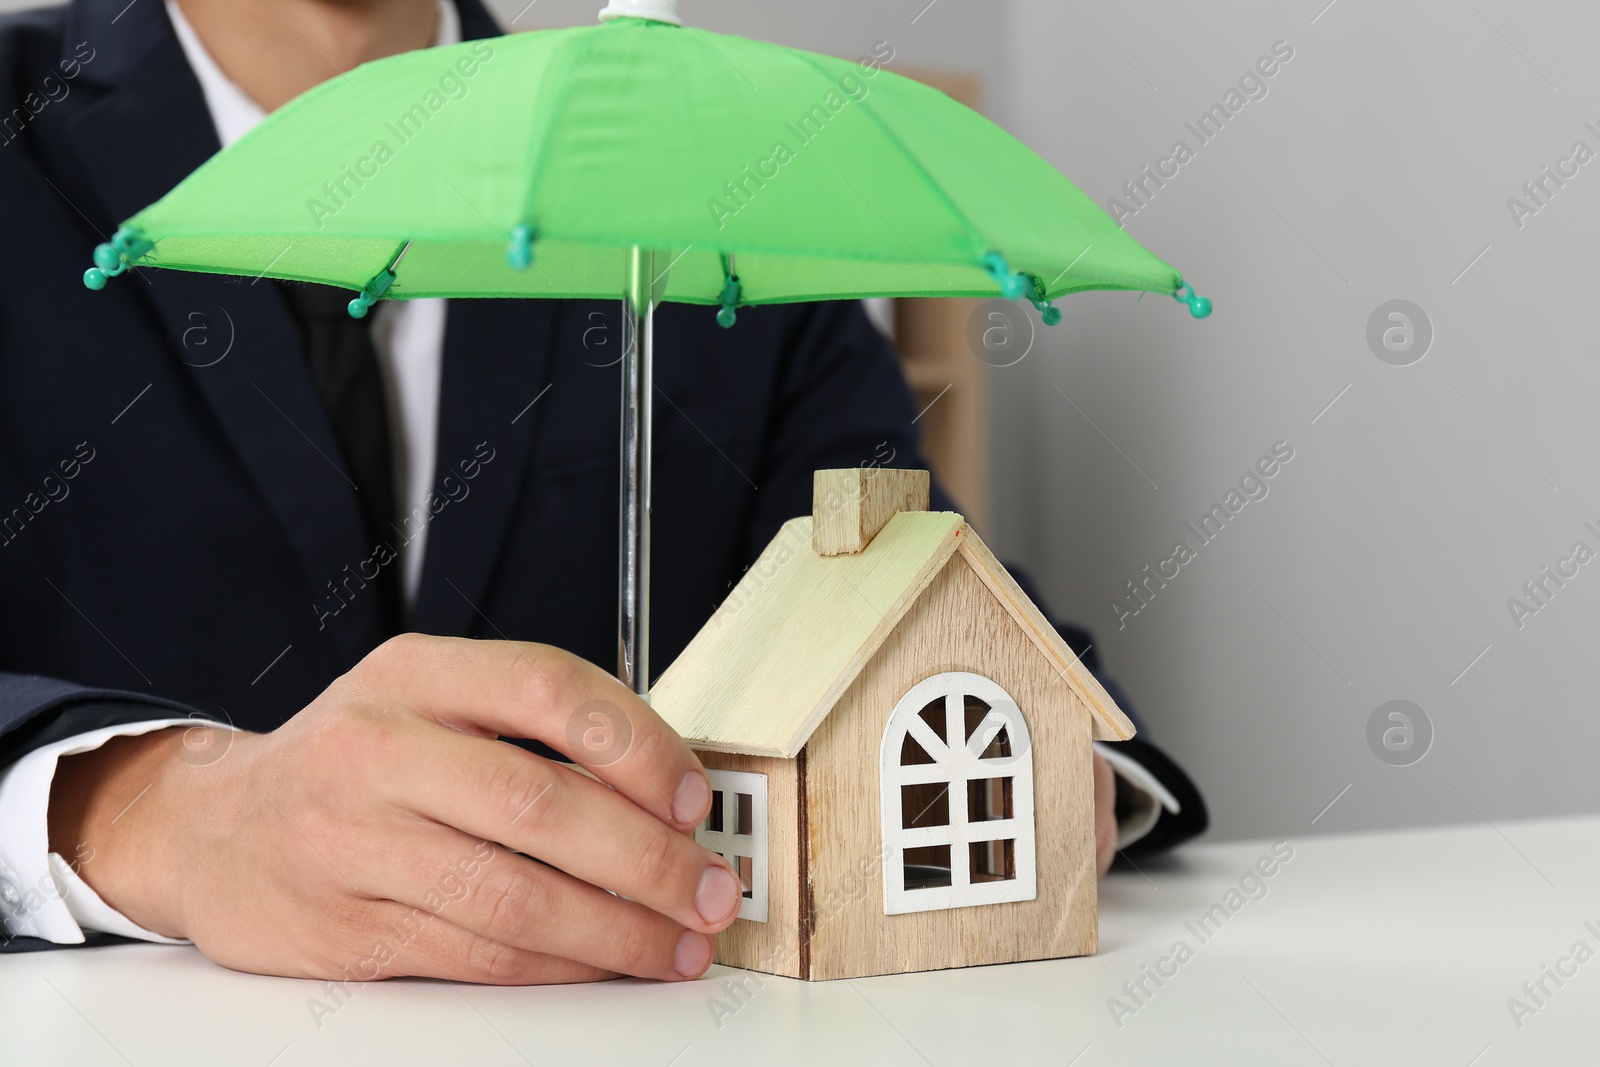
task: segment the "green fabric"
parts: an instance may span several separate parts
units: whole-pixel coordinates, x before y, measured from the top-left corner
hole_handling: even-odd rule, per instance
[[[1008,133],[934,89],[884,70],[741,38],[625,18],[591,27],[520,34],[401,55],[359,67],[293,100],[124,225],[154,244],[138,264],[195,271],[309,280],[360,290],[410,242],[386,297],[616,297],[622,289],[628,246],[658,249],[672,262],[662,299],[715,305],[725,286],[725,257],[732,252],[743,304],[882,295],[995,296],[1001,290],[982,262],[993,251],[1039,281],[1049,298],[1084,289],[1178,290],[1180,274],[1141,247],[1075,186]],[[519,223],[534,231],[532,268],[514,270],[506,255]]]

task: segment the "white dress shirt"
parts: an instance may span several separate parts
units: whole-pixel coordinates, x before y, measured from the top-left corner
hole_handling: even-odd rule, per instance
[[[0,773],[0,917],[12,935],[33,936],[61,943],[82,943],[90,930],[167,943],[177,943],[138,926],[107,904],[81,879],[67,859],[49,851],[47,821],[50,787],[59,758],[93,750],[115,736],[137,735],[176,725],[218,725],[207,720],[168,718],[97,730],[36,749]],[[420,299],[407,302],[381,301],[373,311],[372,336],[385,384],[399,517],[430,515],[426,503],[434,473],[446,307],[443,299]],[[165,0],[165,7],[190,66],[198,80],[221,145],[226,148],[266,117],[264,111],[222,72],[174,0]],[[1119,830],[1119,848],[1147,834],[1164,807],[1176,813],[1179,803],[1140,765],[1105,746],[1095,746],[1145,802]],[[407,607],[415,600],[427,534],[425,526],[400,549],[403,589]],[[455,44],[462,38],[458,13],[451,0],[439,0],[435,45]]]

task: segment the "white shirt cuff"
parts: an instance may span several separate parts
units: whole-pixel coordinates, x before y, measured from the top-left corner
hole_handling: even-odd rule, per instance
[[[1162,809],[1177,815],[1181,810],[1181,805],[1166,787],[1140,763],[1110,744],[1097,742],[1092,745],[1096,754],[1104,758],[1124,785],[1131,788],[1132,812],[1119,821],[1117,848],[1121,850],[1147,836],[1159,820]]]
[[[93,847],[87,843],[80,844],[70,858],[49,851],[48,808],[51,786],[59,758],[95,750],[113,737],[138,735],[174,726],[227,727],[225,723],[193,718],[170,718],[112,726],[91,731],[35,749],[0,772],[0,916],[9,935],[37,937],[62,944],[84,943],[86,930],[169,944],[186,944],[145,930],[105,903],[75,872],[93,859]]]

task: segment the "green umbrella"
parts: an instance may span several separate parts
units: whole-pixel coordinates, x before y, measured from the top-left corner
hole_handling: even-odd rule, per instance
[[[613,0],[598,26],[521,34],[414,52],[363,65],[298,97],[128,221],[96,253],[84,284],[95,290],[131,265],[318,282],[352,289],[351,314],[361,317],[377,299],[472,297],[624,298],[625,308],[621,606],[625,678],[642,694],[647,687],[650,313],[659,300],[720,306],[718,322],[733,326],[738,306],[876,295],[1028,298],[1051,325],[1061,319],[1054,298],[1085,289],[1143,290],[1175,295],[1199,319],[1211,310],[1174,269],[1144,249],[1063,176],[1008,133],[934,89],[882,69],[882,56],[853,62],[682,26],[669,0]]]

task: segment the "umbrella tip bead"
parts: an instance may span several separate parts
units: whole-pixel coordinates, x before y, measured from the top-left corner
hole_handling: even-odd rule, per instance
[[[347,311],[352,319],[362,319],[367,315],[368,311],[389,289],[397,278],[392,265],[380,273],[369,282],[358,295],[347,304]],[[398,263],[398,255],[394,262]]]
[[[1056,326],[1062,321],[1062,312],[1047,298],[1045,285],[1034,275],[1030,279],[1033,283],[1034,292],[1028,297],[1040,314],[1042,322],[1047,326]]]
[[[84,285],[91,290],[97,291],[104,288],[109,278],[118,276],[127,270],[131,261],[149,251],[152,245],[137,231],[122,227],[112,237],[110,241],[98,244],[93,253],[94,266],[85,271],[83,278]]]
[[[1173,296],[1179,302],[1187,305],[1192,317],[1196,319],[1203,319],[1209,317],[1213,309],[1212,302],[1209,298],[1199,295],[1192,286],[1184,282],[1180,282]]]
[[[534,234],[531,227],[525,224],[519,224],[513,228],[507,254],[507,259],[510,266],[517,270],[525,270],[532,266],[533,260],[533,247]]]
[[[736,322],[736,307],[742,295],[742,287],[738,277],[730,273],[726,277],[724,286],[719,297],[720,307],[715,319],[722,328],[732,328]]]
[[[1043,323],[1047,326],[1056,326],[1062,321],[1062,312],[1054,303],[1035,296],[1031,301],[1039,312]]]
[[[991,252],[983,258],[982,265],[998,284],[1003,298],[1010,300],[1020,300],[1027,290],[1027,280],[1020,274],[1013,272],[1004,257],[999,252]]]

